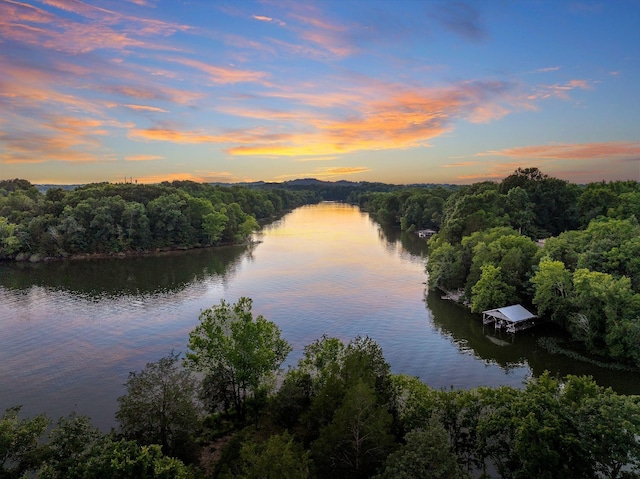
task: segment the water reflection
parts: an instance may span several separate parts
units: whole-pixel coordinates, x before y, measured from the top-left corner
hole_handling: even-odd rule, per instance
[[[0,409],[24,403],[26,415],[45,411],[54,419],[73,410],[91,416],[96,424],[106,430],[114,425],[114,414],[129,371],[138,370],[172,351],[185,351],[189,333],[197,323],[200,311],[217,303],[223,298],[234,303],[242,295],[254,299],[254,311],[277,324],[294,349],[286,364],[295,365],[305,346],[325,334],[348,341],[358,335],[368,335],[380,344],[393,372],[417,376],[433,387],[521,386],[524,380],[547,369],[558,375],[591,374],[601,383],[622,392],[640,392],[639,375],[605,370],[543,350],[535,340],[540,331],[522,333],[511,339],[483,329],[480,318],[434,294],[424,295],[426,244],[414,235],[383,229],[353,206],[327,203],[297,209],[264,229],[254,247],[227,247],[134,258],[14,265],[0,264]],[[558,332],[541,330],[556,337]]]
[[[147,295],[151,294],[177,292],[195,283],[203,281],[212,276],[219,276],[225,281],[229,281],[235,272],[235,268],[242,258],[251,254],[251,248],[244,246],[228,246],[188,251],[179,251],[133,257],[58,261],[47,263],[6,263],[0,265],[0,286],[12,290],[28,290],[34,285],[71,292],[89,297],[96,297],[130,295]]]

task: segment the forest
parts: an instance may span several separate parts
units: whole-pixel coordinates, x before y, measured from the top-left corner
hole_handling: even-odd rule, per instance
[[[439,187],[359,194],[350,197],[382,224],[395,225],[409,232],[427,228],[438,232],[429,240],[429,253],[426,267],[429,288],[447,291],[459,291],[463,302],[475,312],[520,303],[534,311],[542,318],[556,322],[570,333],[573,339],[590,353],[606,357],[640,368],[640,189],[640,182],[630,181],[577,185],[545,175],[536,168],[519,169],[498,183],[484,182],[456,188]]]
[[[141,370],[130,373],[116,416],[118,428],[105,434],[92,427],[90,418],[73,414],[61,418],[51,427],[45,415],[22,419],[19,407],[8,409],[0,419],[0,477],[79,478],[390,478],[596,478],[632,478],[640,472],[640,397],[620,395],[600,387],[589,377],[569,376],[560,380],[546,374],[527,382],[523,389],[482,387],[469,390],[435,390],[414,377],[392,373],[379,344],[367,337],[355,337],[346,344],[338,338],[324,336],[307,345],[297,366],[284,371],[280,368],[291,348],[276,325],[260,315],[254,317],[250,298],[240,298],[234,305],[223,301],[201,313],[198,325],[191,331],[185,356],[172,352]]]
[[[44,194],[26,180],[0,180],[0,260],[34,261],[90,254],[122,254],[173,249],[182,249],[243,242],[259,227],[259,222],[269,221],[298,206],[320,201],[314,193],[306,191],[288,191],[273,188],[260,190],[237,186],[223,186],[184,181],[165,182],[160,184],[98,183],[79,186],[69,191],[62,188],[50,188]]]
[[[38,477],[43,478],[414,478],[631,478],[640,475],[640,397],[619,395],[598,385],[589,377],[543,375],[518,387],[435,390],[414,377],[392,373],[377,342],[365,336],[345,341],[325,335],[307,345],[298,364],[285,371],[281,367],[291,348],[276,324],[252,313],[252,300],[241,297],[234,305],[223,301],[202,312],[183,353],[172,352],[128,376],[125,395],[118,399],[117,428],[106,434],[92,426],[90,418],[72,413],[53,422],[43,414],[25,418],[17,404],[0,415],[0,478]],[[299,205],[326,199],[347,200],[368,211],[378,223],[411,232],[429,228],[438,232],[429,240],[426,270],[429,288],[460,292],[463,302],[475,312],[519,302],[566,329],[580,349],[630,367],[640,367],[640,183],[632,181],[577,185],[547,176],[535,168],[519,169],[501,181],[464,186],[349,184],[292,183],[279,185],[228,186],[178,182],[157,185],[91,184],[68,191],[54,188],[43,194],[25,180],[0,181],[0,255],[7,260],[32,260],[98,253],[111,254],[206,246],[244,241],[259,225]]]

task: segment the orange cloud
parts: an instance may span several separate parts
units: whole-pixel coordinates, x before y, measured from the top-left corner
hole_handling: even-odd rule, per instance
[[[216,84],[226,84],[250,82],[265,83],[265,79],[269,76],[266,72],[243,70],[221,67],[208,64],[200,61],[184,58],[172,58],[168,60],[197,69],[207,74],[210,80]]]
[[[364,150],[403,149],[429,145],[429,140],[451,130],[453,121],[463,116],[478,121],[488,121],[506,114],[507,110],[496,102],[493,97],[499,97],[507,85],[487,83],[461,84],[447,89],[427,89],[405,90],[393,85],[376,85],[357,92],[337,92],[328,95],[327,103],[347,107],[353,114],[343,119],[297,117],[298,133],[281,136],[283,141],[260,142],[257,136],[254,143],[231,146],[226,150],[230,155],[275,157],[280,156],[296,157],[305,156],[328,156]],[[323,99],[322,94],[279,92],[266,94],[303,102],[307,101],[313,105]],[[241,110],[244,115],[248,110]]]
[[[479,153],[475,156],[505,156],[515,158],[548,159],[592,159],[612,157],[623,157],[640,155],[640,142],[608,142],[573,144],[556,144],[531,146],[511,148],[500,150],[491,150],[483,153]]]
[[[203,132],[187,131],[182,131],[166,128],[149,128],[147,129],[133,129],[128,132],[128,137],[135,140],[152,141],[167,141],[177,143],[191,144],[206,143],[220,143],[226,140],[223,136],[210,135]]]

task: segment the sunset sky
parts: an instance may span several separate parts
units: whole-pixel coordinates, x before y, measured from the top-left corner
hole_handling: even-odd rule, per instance
[[[640,1],[481,0],[464,2],[420,0],[261,1],[165,0],[54,0],[32,1],[0,0],[0,179],[24,178],[34,183],[70,184],[134,179],[144,183],[181,179],[210,182],[277,181],[311,177],[328,180],[377,181],[389,183],[466,183],[502,179],[519,167],[537,167],[548,175],[578,183],[631,179],[640,181]]]

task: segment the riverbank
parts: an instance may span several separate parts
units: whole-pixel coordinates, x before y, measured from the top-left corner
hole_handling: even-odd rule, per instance
[[[214,245],[199,245],[191,247],[174,247],[158,248],[151,250],[133,250],[120,252],[98,253],[83,253],[54,256],[46,256],[39,253],[32,254],[20,253],[12,260],[3,260],[7,263],[35,263],[50,262],[110,259],[123,259],[135,257],[157,256],[166,255],[196,250],[218,248],[232,246],[250,246],[261,243],[261,240],[255,240],[251,240],[238,243],[226,243]]]

